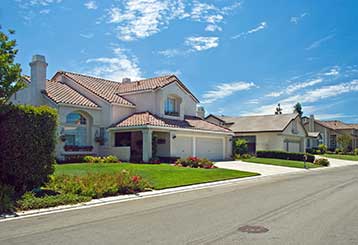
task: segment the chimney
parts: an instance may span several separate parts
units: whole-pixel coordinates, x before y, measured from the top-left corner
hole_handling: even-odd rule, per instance
[[[202,119],[206,118],[205,117],[205,110],[203,106],[199,106],[197,107],[196,116]]]
[[[132,81],[130,80],[132,79],[128,78],[124,77],[126,78],[122,78],[122,83],[129,83]]]
[[[309,124],[308,129],[309,132],[314,132],[315,128],[314,130],[314,124],[315,118],[314,120],[314,115],[310,115],[308,122],[309,123],[308,126]]]
[[[46,61],[45,56],[41,55],[33,55],[31,63],[30,61],[31,73],[31,85],[33,93],[33,99],[36,100],[36,105],[38,105],[42,104],[42,98],[41,94],[45,89],[46,91],[46,75],[47,65]]]

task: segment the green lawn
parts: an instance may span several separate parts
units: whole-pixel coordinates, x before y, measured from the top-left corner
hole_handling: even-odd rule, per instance
[[[347,155],[331,154],[324,154],[323,156],[328,158],[332,158],[346,160],[354,161],[358,161],[358,155]]]
[[[304,162],[300,161],[286,160],[281,159],[265,158],[249,158],[251,159],[246,159],[242,160],[242,161],[254,163],[265,164],[272,165],[289,167],[298,168],[304,168]],[[314,165],[314,164],[308,162],[306,163],[308,168],[314,168],[319,167],[318,165]]]
[[[161,189],[180,186],[224,180],[230,179],[247,177],[259,175],[260,174],[255,173],[222,169],[217,168],[215,169],[201,169],[177,167],[166,164],[131,164],[127,163],[115,164],[90,164],[83,163],[79,164],[71,164],[55,165],[55,175],[63,174],[70,175],[83,175],[90,172],[96,172],[107,173],[119,171],[125,169],[134,174],[138,174],[150,183],[154,189]]]

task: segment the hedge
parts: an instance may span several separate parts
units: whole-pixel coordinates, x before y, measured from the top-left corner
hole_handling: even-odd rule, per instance
[[[315,160],[315,156],[311,154],[306,153],[294,153],[282,151],[257,151],[256,155],[260,158],[273,158],[289,160],[304,161],[304,156],[307,155],[307,162],[309,162],[313,163]]]
[[[26,192],[40,186],[48,180],[48,176],[54,172],[53,165],[55,158],[56,133],[57,125],[57,112],[53,109],[46,106],[35,107],[28,105],[2,105],[0,108],[0,133],[1,137],[0,146],[0,185],[13,186],[15,193],[15,198],[19,197]]]

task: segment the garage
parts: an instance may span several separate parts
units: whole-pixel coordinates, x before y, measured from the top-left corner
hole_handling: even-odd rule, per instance
[[[300,152],[300,143],[298,142],[289,142],[291,141],[287,142],[287,151],[290,152]]]
[[[176,136],[176,137],[173,141],[173,145],[172,154],[173,156],[181,158],[185,158],[193,155],[193,141],[191,136]]]
[[[211,160],[219,160],[223,159],[223,140],[220,138],[198,138],[200,137],[196,138],[196,156],[202,158],[207,158]]]

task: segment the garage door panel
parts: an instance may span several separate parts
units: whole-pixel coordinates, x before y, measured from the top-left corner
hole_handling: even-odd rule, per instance
[[[196,141],[196,156],[200,157],[201,158],[207,158],[211,160],[219,160],[223,159],[223,143],[222,139],[218,138],[197,138]]]
[[[288,152],[292,152],[295,153],[300,152],[300,143],[296,142],[288,142]]]
[[[193,150],[192,137],[181,136],[177,136],[173,142],[173,156],[183,158],[185,158],[193,155],[192,148]]]

